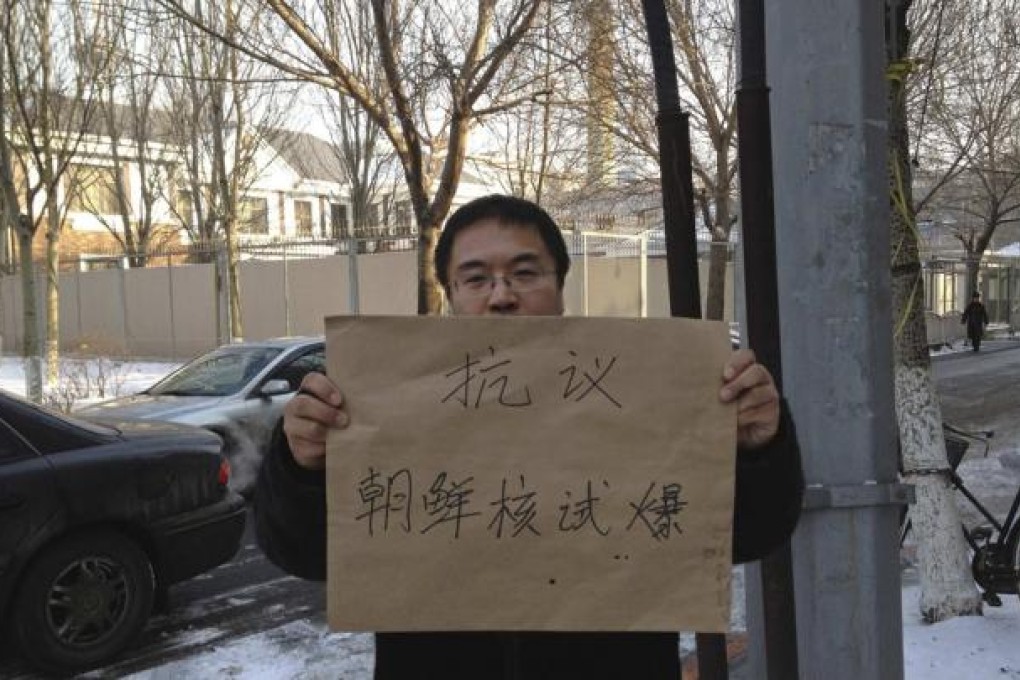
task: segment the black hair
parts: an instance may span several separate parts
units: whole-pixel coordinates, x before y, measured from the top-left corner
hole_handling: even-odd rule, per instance
[[[473,200],[460,207],[448,218],[437,242],[434,258],[436,277],[445,290],[449,292],[448,269],[454,241],[458,233],[482,220],[494,218],[502,225],[509,225],[535,228],[539,234],[554,261],[558,288],[562,289],[571,262],[560,228],[548,213],[534,202],[513,196],[494,194]]]

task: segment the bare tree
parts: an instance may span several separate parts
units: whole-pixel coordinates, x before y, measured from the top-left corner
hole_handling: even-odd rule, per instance
[[[350,98],[335,92],[326,92],[328,129],[337,160],[343,170],[343,175],[335,180],[348,185],[351,209],[349,236],[362,238],[368,236],[370,228],[378,225],[371,224],[372,206],[378,204],[384,183],[389,179],[395,158],[379,127]]]
[[[227,290],[227,316],[230,339],[243,338],[243,323],[241,315],[238,241],[241,232],[262,233],[268,231],[268,201],[246,196],[263,169],[278,153],[278,146],[288,138],[278,132],[291,100],[282,89],[283,84],[266,71],[261,63],[228,46],[246,34],[270,35],[274,27],[267,25],[265,15],[245,15],[243,2],[207,3],[196,0],[188,20],[179,20],[172,53],[179,70],[169,74],[168,87],[171,105],[172,135],[183,157],[182,171],[176,179],[182,187],[172,199],[191,239],[213,253],[221,242],[225,247],[226,265],[217,269],[217,293]]]
[[[924,282],[921,269],[915,206],[912,195],[910,140],[908,121],[908,76],[913,62],[909,58],[910,32],[907,21],[911,0],[887,4],[887,27],[889,99],[889,130],[890,222],[893,314],[894,322],[894,370],[895,402],[900,444],[900,464],[904,480],[915,487],[917,498],[910,510],[910,521],[917,539],[921,585],[920,609],[924,621],[933,622],[955,616],[981,613],[981,601],[970,572],[958,512],[952,495],[940,407],[931,370],[924,314]]]
[[[7,49],[0,49],[0,276],[8,275],[16,271],[15,264],[17,225],[20,218],[20,209],[18,193],[14,178],[14,152],[10,134],[8,109],[8,81],[4,74],[7,72]],[[7,34],[7,12],[0,19],[0,30]],[[0,314],[3,314],[3,296],[0,294]]]
[[[569,191],[581,184],[577,169],[583,167],[592,153],[586,145],[584,113],[569,104],[583,96],[571,65],[559,53],[559,47],[576,35],[575,26],[569,15],[555,17],[553,3],[546,3],[540,36],[535,37],[536,49],[515,51],[509,58],[511,65],[508,71],[521,79],[520,88],[531,87],[533,97],[519,106],[492,116],[483,122],[487,141],[466,160],[478,175],[496,183],[504,192],[549,204],[568,200]],[[604,138],[600,144],[603,173],[608,172],[614,161],[611,141]],[[607,51],[611,69],[612,51]],[[603,127],[594,126],[599,133],[603,132]]]
[[[253,30],[232,38],[219,29],[216,34],[235,46],[296,77],[330,87],[352,98],[381,127],[400,161],[419,233],[419,313],[440,311],[441,296],[435,280],[432,258],[439,227],[451,207],[463,167],[470,133],[480,117],[511,107],[530,98],[530,93],[512,91],[496,82],[509,56],[531,32],[541,5],[541,0],[480,0],[472,6],[435,0],[370,0],[376,51],[369,63],[333,49],[325,35],[329,16],[342,16],[341,6],[357,0],[319,0],[315,2],[287,2],[283,0],[249,0],[251,17],[269,9],[289,30],[289,41],[272,43]],[[178,0],[159,0],[196,23],[211,28]],[[383,73],[380,87],[365,73]],[[357,30],[356,26],[335,26],[338,32]]]
[[[107,54],[106,69],[96,83],[97,106],[96,128],[108,141],[109,167],[100,169],[101,177],[91,177],[88,169],[77,168],[68,176],[78,181],[78,187],[69,182],[69,190],[81,206],[93,213],[118,243],[132,266],[144,266],[151,246],[164,244],[173,234],[167,225],[158,223],[156,218],[165,218],[171,169],[178,155],[169,141],[169,120],[166,112],[157,108],[162,90],[163,77],[161,67],[170,57],[169,32],[157,16],[146,22],[132,21],[146,5],[143,0],[131,0],[131,2],[109,7],[103,21],[109,44],[93,44],[92,50],[103,50]],[[107,182],[115,203],[115,214],[112,220],[108,206],[95,205],[97,192],[89,192],[89,182]]]
[[[9,274],[14,272],[15,242],[18,233],[18,223],[21,213],[19,195],[14,173],[16,165],[13,131],[10,121],[11,117],[9,109],[13,103],[10,99],[10,85],[7,75],[8,71],[6,41],[0,51],[0,274]],[[0,28],[5,39],[12,29],[10,25],[12,14],[7,0],[2,6],[4,12],[0,19]]]
[[[678,63],[681,104],[690,116],[692,139],[692,161],[695,180],[695,200],[701,222],[711,234],[712,241],[705,317],[722,319],[725,299],[725,273],[729,252],[729,237],[736,220],[733,211],[736,179],[735,36],[735,21],[732,4],[718,0],[668,0],[667,6]],[[612,118],[602,117],[601,124],[622,142],[622,153],[640,156],[640,163],[631,163],[631,170],[650,179],[657,169],[658,143],[656,132],[654,90],[640,3],[635,0],[623,0],[618,16],[620,37],[617,42],[614,87],[617,100]],[[598,115],[599,106],[588,115]]]
[[[908,14],[910,25],[908,55],[897,73],[903,84],[902,96],[913,146],[909,153],[915,214],[927,218],[939,210],[940,194],[961,172],[965,155],[970,152],[976,138],[971,128],[961,129],[964,134],[951,144],[940,132],[935,120],[938,113],[941,86],[958,70],[966,51],[957,49],[956,44],[962,36],[951,28],[961,21],[957,11],[959,3],[940,0],[912,0]]]
[[[389,179],[395,156],[382,128],[354,98],[335,88],[320,88],[326,103],[326,118],[329,123],[329,133],[345,176],[336,179],[348,183],[350,195],[352,235],[367,236],[367,229],[378,225],[370,224],[371,206],[379,203],[382,181]],[[372,91],[380,91],[384,86],[384,76],[381,70],[367,67],[375,62],[377,50],[371,7],[365,3],[334,3],[322,5],[326,43],[331,53],[350,55],[351,64],[363,64],[361,76]]]
[[[6,70],[6,50],[0,49],[0,276],[12,274],[17,270],[15,265],[17,224],[20,213],[18,193],[14,180],[13,146],[9,137],[7,102],[7,81],[2,75]],[[2,299],[0,299],[0,313],[2,313]]]
[[[944,12],[949,15],[943,22],[945,50],[952,56],[952,66],[934,83],[931,96],[930,134],[950,154],[961,159],[959,168],[940,195],[933,200],[933,208],[953,224],[953,233],[962,245],[966,257],[968,293],[976,289],[980,263],[995,234],[1002,226],[1020,222],[1020,66],[1016,59],[1020,44],[1016,20],[1020,6],[1016,0],[974,0],[969,2],[950,2]]]
[[[63,207],[59,202],[61,180],[88,130],[94,107],[89,88],[102,68],[101,56],[89,50],[90,40],[97,34],[96,17],[85,3],[75,0],[58,4],[51,1],[3,0],[2,37],[6,63],[5,106],[9,113],[5,130],[2,172],[8,175],[4,182],[16,193],[19,212],[13,228],[17,235],[24,304],[23,314],[25,339],[22,350],[26,363],[27,394],[39,400],[42,391],[41,350],[32,242],[40,229],[45,233],[46,269],[46,356],[49,364],[48,381],[56,381],[59,346],[59,286],[58,269],[59,243],[63,225]]]

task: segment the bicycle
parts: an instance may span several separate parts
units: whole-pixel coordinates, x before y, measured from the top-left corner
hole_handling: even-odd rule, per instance
[[[964,536],[972,551],[971,569],[975,581],[981,591],[982,599],[990,606],[1001,607],[1002,601],[999,595],[1006,594],[1020,595],[1020,485],[1005,518],[1000,522],[966,485],[956,470],[972,444],[982,445],[984,449],[983,456],[988,457],[989,441],[995,434],[991,431],[968,431],[944,423],[943,428],[950,468],[950,482],[990,524],[970,528],[963,524]],[[905,513],[900,539],[901,546],[911,526],[909,518]]]

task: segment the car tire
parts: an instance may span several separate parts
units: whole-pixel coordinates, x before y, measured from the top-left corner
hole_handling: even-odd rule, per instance
[[[146,553],[137,543],[114,531],[91,531],[70,536],[48,546],[30,564],[20,585],[12,613],[12,633],[16,643],[27,660],[46,671],[60,673],[82,670],[105,662],[125,648],[144,627],[153,606],[155,583],[153,568]]]

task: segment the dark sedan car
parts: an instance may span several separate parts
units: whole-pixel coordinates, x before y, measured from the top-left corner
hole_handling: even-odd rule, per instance
[[[245,522],[244,499],[227,489],[229,468],[220,451],[222,444],[217,436],[197,427],[157,422],[136,422],[117,429],[76,419],[37,406],[0,390],[0,617],[6,629],[5,638],[13,641],[33,664],[50,671],[64,672],[96,666],[117,654],[143,629],[157,596],[170,586],[230,560],[238,549]]]

